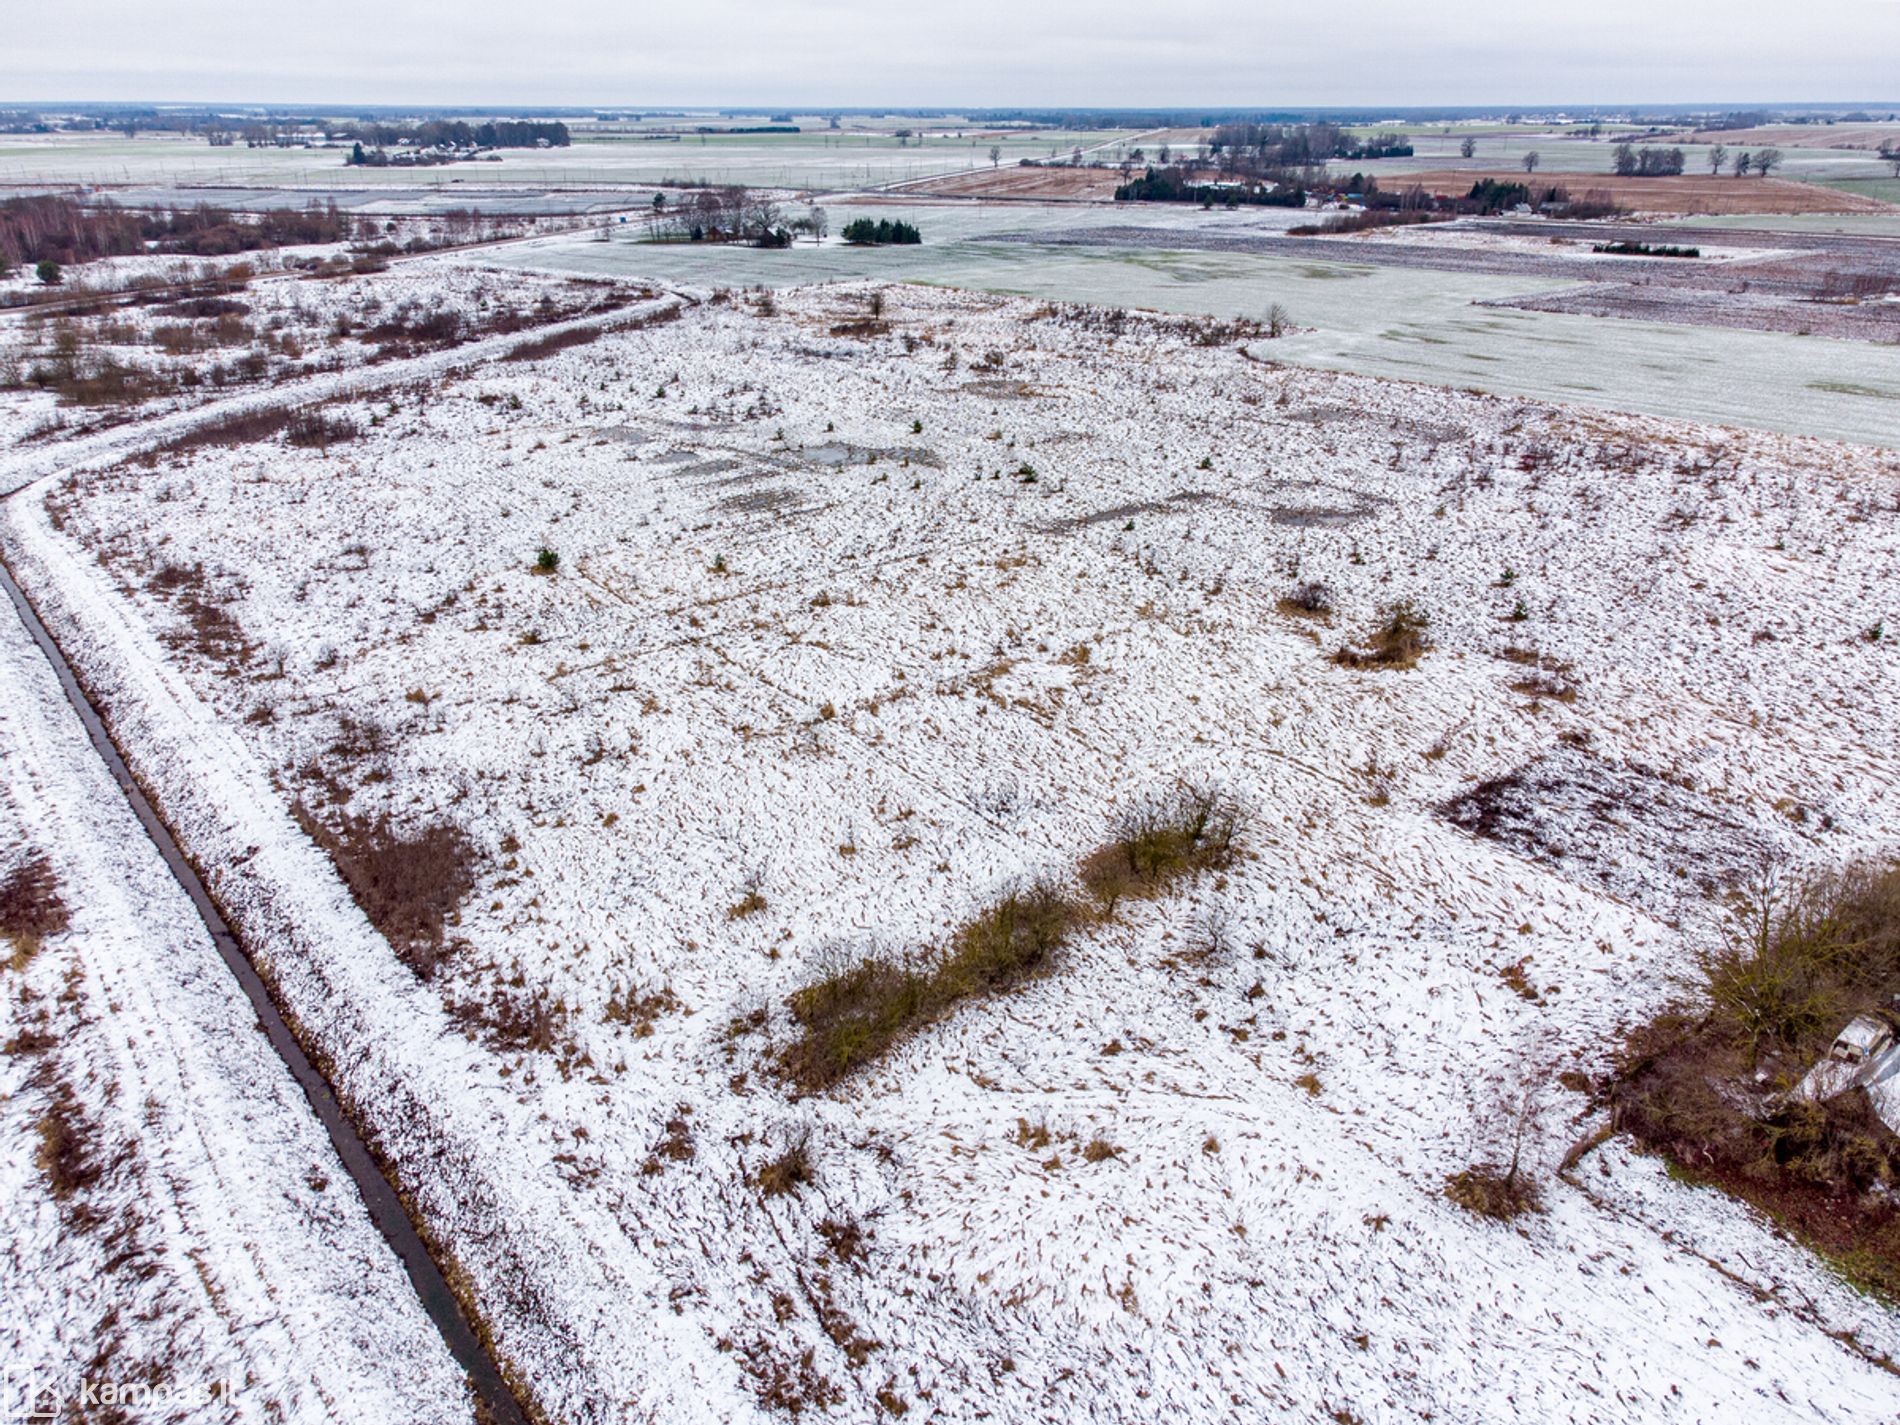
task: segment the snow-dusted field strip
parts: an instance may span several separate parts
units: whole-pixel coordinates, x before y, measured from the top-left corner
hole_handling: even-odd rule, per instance
[[[137,775],[160,791],[166,813],[281,1000],[328,1063],[328,1077],[358,1118],[378,1132],[437,1239],[486,1292],[521,1291],[557,1304],[544,1324],[498,1312],[492,1320],[501,1354],[555,1418],[588,1418],[605,1407],[601,1369],[629,1371],[642,1399],[684,1410],[706,1398],[705,1372],[693,1363],[710,1348],[658,1318],[641,1323],[644,1351],[632,1360],[605,1354],[587,1336],[609,1303],[659,1294],[634,1245],[586,1203],[535,1188],[549,1167],[528,1114],[447,1030],[442,1008],[405,977],[319,852],[297,829],[261,768],[170,668],[154,637],[90,584],[35,508],[7,505],[7,540],[24,584],[46,594],[45,620],[113,712],[113,729]]]
[[[302,1094],[265,1042],[194,911],[140,830],[9,602],[0,601],[0,842],[9,857],[36,851],[50,858],[74,917],[70,931],[49,941],[24,969],[3,970],[5,1038],[32,1028],[51,1036],[51,1048],[0,1056],[0,1133],[6,1140],[0,1208],[8,1249],[0,1259],[9,1419],[30,1379],[43,1384],[64,1407],[75,1407],[83,1389],[159,1382],[176,1391],[176,1421],[466,1421],[470,1407],[460,1375],[369,1218]],[[68,1223],[34,1164],[38,1125],[57,1083],[70,1088],[91,1126],[90,1154],[105,1172],[77,1203],[101,1219],[90,1229]],[[214,1382],[232,1391],[224,1404],[208,1398]]]
[[[525,342],[574,331],[603,330],[648,321],[681,307],[685,299],[670,295],[610,312],[481,339],[439,351],[285,381],[225,398],[195,403],[161,416],[110,427],[92,434],[29,445],[17,443],[0,455],[0,497],[12,494],[53,471],[74,471],[102,461],[112,461],[238,414],[327,401],[348,395],[360,396],[419,380],[433,379],[463,367],[474,368],[494,361]],[[25,397],[12,402],[16,410],[41,405],[51,408],[51,398]],[[428,272],[409,269],[401,275],[427,284]],[[429,263],[443,263],[454,259],[430,258]]]
[[[1900,1381],[1822,1329],[1854,1329],[1867,1351],[1900,1351],[1900,1327],[1742,1210],[1605,1151],[1585,1161],[1597,1197],[1552,1183],[1552,1211],[1518,1231],[1472,1219],[1442,1197],[1442,1179],[1484,1151],[1478,1110],[1526,1061],[1600,1069],[1619,1026],[1668,998],[1703,910],[1695,880],[1745,841],[1829,864],[1897,840],[1893,645],[1860,636],[1895,613],[1900,472],[1884,453],[1275,367],[1134,320],[1118,333],[1023,302],[898,288],[869,340],[831,333],[867,312],[868,288],[714,306],[527,366],[473,368],[327,455],[269,443],[46,483],[7,505],[9,547],[168,813],[472,1281],[504,1352],[559,1419],[749,1419],[792,1397],[867,1422],[896,1399],[925,1420],[1186,1419],[1887,1420],[1900,1408]],[[789,1102],[743,1024],[842,956],[937,938],[1017,876],[1062,871],[1101,840],[1116,808],[1181,774],[1220,780],[1253,807],[1248,860],[1080,939],[1055,977],[937,1025],[830,1099]],[[455,933],[467,943],[428,984],[404,970],[285,811],[293,794],[327,809],[313,766],[341,782],[352,814],[456,819],[488,854]],[[1658,839],[1652,807],[1552,798],[1573,853],[1536,864],[1450,827],[1436,809],[1478,780],[1564,753],[1690,803],[1707,827]],[[1427,609],[1439,647],[1412,673],[1354,674],[1325,657],[1396,597]],[[244,662],[185,650],[158,572],[192,566],[255,647]],[[511,1047],[453,1008],[556,1003],[552,1048]],[[796,1196],[764,1197],[750,1176],[806,1133],[817,1179]],[[1576,687],[1576,702],[1522,692],[1505,647],[1533,648]],[[1316,626],[1274,606],[1297,579],[1332,585],[1336,621]],[[1813,1308],[1783,1311],[1661,1237],[1662,1231]],[[1580,1128],[1568,1094],[1536,1145],[1547,1163]],[[340,753],[348,719],[383,729],[373,756]],[[752,882],[764,909],[728,915]]]

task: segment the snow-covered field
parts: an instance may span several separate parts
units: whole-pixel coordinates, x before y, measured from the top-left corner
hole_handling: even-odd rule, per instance
[[[1893,446],[1900,445],[1900,377],[1891,345],[1814,339],[1789,333],[1688,326],[1478,305],[1560,292],[1570,284],[1547,277],[1396,269],[1358,260],[1362,239],[1344,240],[1331,260],[1271,252],[1199,251],[1170,245],[1170,233],[1266,238],[1311,213],[1203,213],[1193,208],[994,208],[830,204],[833,229],[864,211],[920,224],[925,244],[902,250],[803,244],[779,251],[554,236],[494,252],[496,265],[702,287],[761,285],[780,287],[844,279],[904,281],[1221,317],[1261,317],[1277,302],[1301,330],[1273,348],[1276,357],[1316,368],[1479,389],[1505,395]],[[1154,231],[1152,246],[1064,245],[985,240],[996,235],[1132,224]],[[1659,227],[1656,241],[1695,241]]]
[[[72,923],[37,949],[0,969],[0,1237],[0,1365],[5,1419],[160,1419],[180,1421],[455,1421],[469,1418],[461,1379],[393,1255],[376,1232],[301,1092],[258,1034],[255,1017],[191,906],[143,835],[9,601],[0,603],[0,874],[43,856],[56,874]],[[105,1408],[131,1400],[130,1415]]]
[[[702,303],[673,323],[332,408],[363,434],[324,453],[271,442],[104,467],[38,486],[6,505],[7,554],[114,719],[119,739],[479,1298],[500,1351],[554,1419],[740,1420],[822,1405],[833,1419],[1070,1420],[1886,1420],[1900,1410],[1900,1324],[1729,1200],[1687,1189],[1613,1142],[1560,1181],[1550,1169],[1589,1122],[1557,1071],[1601,1072],[1620,1028],[1668,999],[1709,914],[1701,885],[1769,847],[1823,865],[1895,844],[1894,642],[1900,509],[1900,465],[1886,452],[1285,367],[1168,319],[1104,320],[1019,299],[890,286],[879,333],[862,283]],[[1089,931],[1046,980],[958,1013],[829,1096],[794,1099],[771,1071],[789,992],[858,953],[913,954],[1025,877],[1069,873],[1122,808],[1184,778],[1223,784],[1251,811],[1242,862]],[[459,825],[479,851],[478,877],[433,980],[407,970],[291,816],[293,798],[319,818]],[[1526,1080],[1552,1085],[1531,1148],[1551,1209],[1517,1228],[1471,1218],[1442,1195],[1445,1176],[1495,1151],[1491,1105]],[[1515,848],[1460,831],[1443,809],[1479,781],[1530,766],[1549,805],[1538,845]],[[1327,656],[1402,598],[1429,614],[1436,647],[1410,672],[1353,672]],[[770,1196],[758,1169],[802,1141],[813,1181]],[[1301,581],[1331,587],[1329,622],[1280,610]]]
[[[86,432],[200,407],[209,399],[265,391],[321,373],[347,373],[477,339],[604,312],[648,294],[644,288],[593,279],[499,271],[442,254],[411,259],[385,271],[318,278],[269,269],[248,280],[205,289],[204,296],[170,291],[76,315],[59,312],[25,314],[0,324],[0,449],[20,450]],[[81,268],[100,288],[143,277],[183,283],[217,277],[232,264],[128,257]],[[86,378],[110,363],[150,387],[146,399],[131,403],[73,403],[61,391],[62,368]]]
[[[1073,130],[997,133],[973,128],[961,138],[938,133],[900,145],[894,133],[834,132],[809,129],[797,134],[685,134],[669,140],[595,134],[577,125],[576,142],[565,148],[501,150],[501,159],[430,167],[347,168],[344,149],[211,148],[203,139],[149,133],[131,140],[114,133],[0,136],[0,185],[181,183],[316,189],[340,184],[442,189],[499,183],[557,185],[632,184],[687,180],[832,190],[923,178],[985,164],[992,143],[1002,149],[1006,165],[1025,157],[1041,159],[1110,141],[1115,133]]]

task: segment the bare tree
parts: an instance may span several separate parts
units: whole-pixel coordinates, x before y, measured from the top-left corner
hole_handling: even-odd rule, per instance
[[[1532,149],[1523,155],[1522,161],[1524,169],[1528,175],[1534,172],[1541,162],[1541,157],[1538,151]]]
[[[992,144],[988,151],[988,157],[994,169],[999,163],[1002,151],[1000,145]]]
[[[1891,139],[1882,141],[1879,151],[1883,160],[1892,167],[1895,177],[1900,179],[1900,144]]]
[[[1467,159],[1474,157],[1476,145],[1474,137],[1466,136],[1460,144],[1460,155]]]
[[[1541,1210],[1542,1192],[1535,1173],[1544,1142],[1549,1106],[1550,1063],[1523,1051],[1497,1086],[1496,1096],[1480,1110],[1476,1126],[1480,1142],[1479,1161],[1447,1179],[1446,1193],[1455,1203],[1481,1215],[1506,1219]]]
[[[1735,177],[1744,177],[1751,169],[1753,160],[1751,154],[1745,150],[1740,150],[1734,155],[1731,171]]]
[[[828,233],[828,215],[822,206],[813,205],[807,216],[806,223],[815,243],[821,243]]]
[[[1266,314],[1267,333],[1270,339],[1276,339],[1282,336],[1291,323],[1289,314],[1282,304],[1275,302],[1268,307]]]
[[[1757,152],[1754,157],[1754,167],[1763,178],[1767,177],[1773,169],[1781,164],[1783,156],[1780,150],[1770,147]]]
[[[1717,142],[1709,150],[1710,171],[1712,176],[1719,176],[1728,154],[1726,146]]]

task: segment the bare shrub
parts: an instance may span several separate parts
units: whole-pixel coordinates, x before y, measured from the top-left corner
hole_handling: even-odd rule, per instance
[[[598,341],[601,334],[600,329],[588,327],[557,332],[526,340],[510,348],[500,359],[507,361],[532,361],[556,354],[561,351]]]
[[[1486,1154],[1480,1161],[1446,1179],[1445,1192],[1452,1201],[1479,1215],[1506,1220],[1542,1209],[1542,1193],[1526,1157],[1535,1151],[1547,1110],[1547,1073],[1544,1067],[1524,1059],[1516,1066],[1504,1091],[1490,1104],[1480,1122],[1480,1135],[1488,1140]]]
[[[285,438],[292,446],[313,447],[325,453],[329,446],[355,439],[360,435],[360,430],[354,423],[343,417],[330,416],[319,410],[306,410],[299,412],[290,418],[285,427]]]
[[[252,443],[271,438],[283,431],[298,412],[290,408],[240,410],[205,422],[147,452],[144,458],[149,465],[162,455],[180,454],[206,447],[226,447]]]
[[[1082,882],[1105,912],[1111,914],[1123,897],[1145,898],[1161,894],[1186,875],[1224,865],[1230,857],[1245,820],[1238,802],[1209,787],[1189,787],[1141,802],[1122,814],[1115,826],[1113,840],[1084,860],[1081,869]]]
[[[1297,585],[1278,601],[1277,606],[1283,614],[1314,617],[1329,617],[1333,611],[1333,598],[1331,590],[1323,583],[1309,581]]]
[[[1430,617],[1407,600],[1387,606],[1381,615],[1381,620],[1361,649],[1341,647],[1333,656],[1333,663],[1343,667],[1366,670],[1402,670],[1412,668],[1433,645],[1428,632]]]
[[[1707,1000],[1747,1046],[1751,1061],[1759,1061],[1764,1047],[1813,1048],[1816,1035],[1829,1034],[1851,1013],[1865,1009],[1886,1009],[1900,971],[1900,870],[1877,871],[1863,866],[1800,884],[1767,870],[1734,898],[1716,943],[1697,956]]]

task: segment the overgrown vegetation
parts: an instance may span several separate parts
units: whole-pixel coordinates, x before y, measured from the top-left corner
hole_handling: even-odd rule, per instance
[[[1302,188],[1268,182],[1198,181],[1193,170],[1149,167],[1144,176],[1118,186],[1114,193],[1115,201],[1181,202],[1197,203],[1205,207],[1268,206],[1298,208],[1305,206],[1306,194]]]
[[[855,245],[913,245],[922,243],[920,230],[913,225],[899,220],[859,218],[847,223],[840,234],[847,243]]]
[[[222,256],[290,245],[338,243],[358,233],[360,222],[340,212],[335,203],[313,200],[302,209],[285,207],[243,216],[202,203],[189,208],[137,212],[106,203],[85,204],[61,195],[37,195],[0,200],[0,266],[31,266],[44,262],[70,266],[98,258],[151,252],[193,256]]]
[[[528,361],[540,359],[571,348],[597,341],[602,333],[596,328],[576,328],[530,339],[516,345],[506,352],[501,359],[509,361]]]
[[[1835,1035],[1858,1013],[1893,1026],[1896,993],[1900,993],[1900,865],[1862,865],[1798,882],[1767,874],[1735,897],[1718,938],[1699,956],[1694,997],[1631,1032],[1609,1093],[1615,1127],[1665,1155],[1678,1170],[1749,1200],[1831,1259],[1857,1282],[1900,1296],[1900,1211],[1892,1192],[1900,1177],[1900,1141],[1880,1120],[1861,1087],[1820,1102],[1795,1092],[1810,1067],[1827,1055]]]
[[[905,963],[865,955],[793,994],[789,1005],[799,1036],[779,1053],[777,1067],[782,1076],[800,1092],[818,1092],[833,1085],[972,998],[1002,991],[1047,971],[1070,935],[1082,925],[1112,916],[1122,899],[1156,896],[1195,872],[1228,864],[1241,828],[1241,812],[1231,798],[1199,788],[1139,804],[1118,821],[1112,841],[1086,858],[1078,869],[1079,893],[1052,879],[1013,889],[958,930],[948,945]]]

